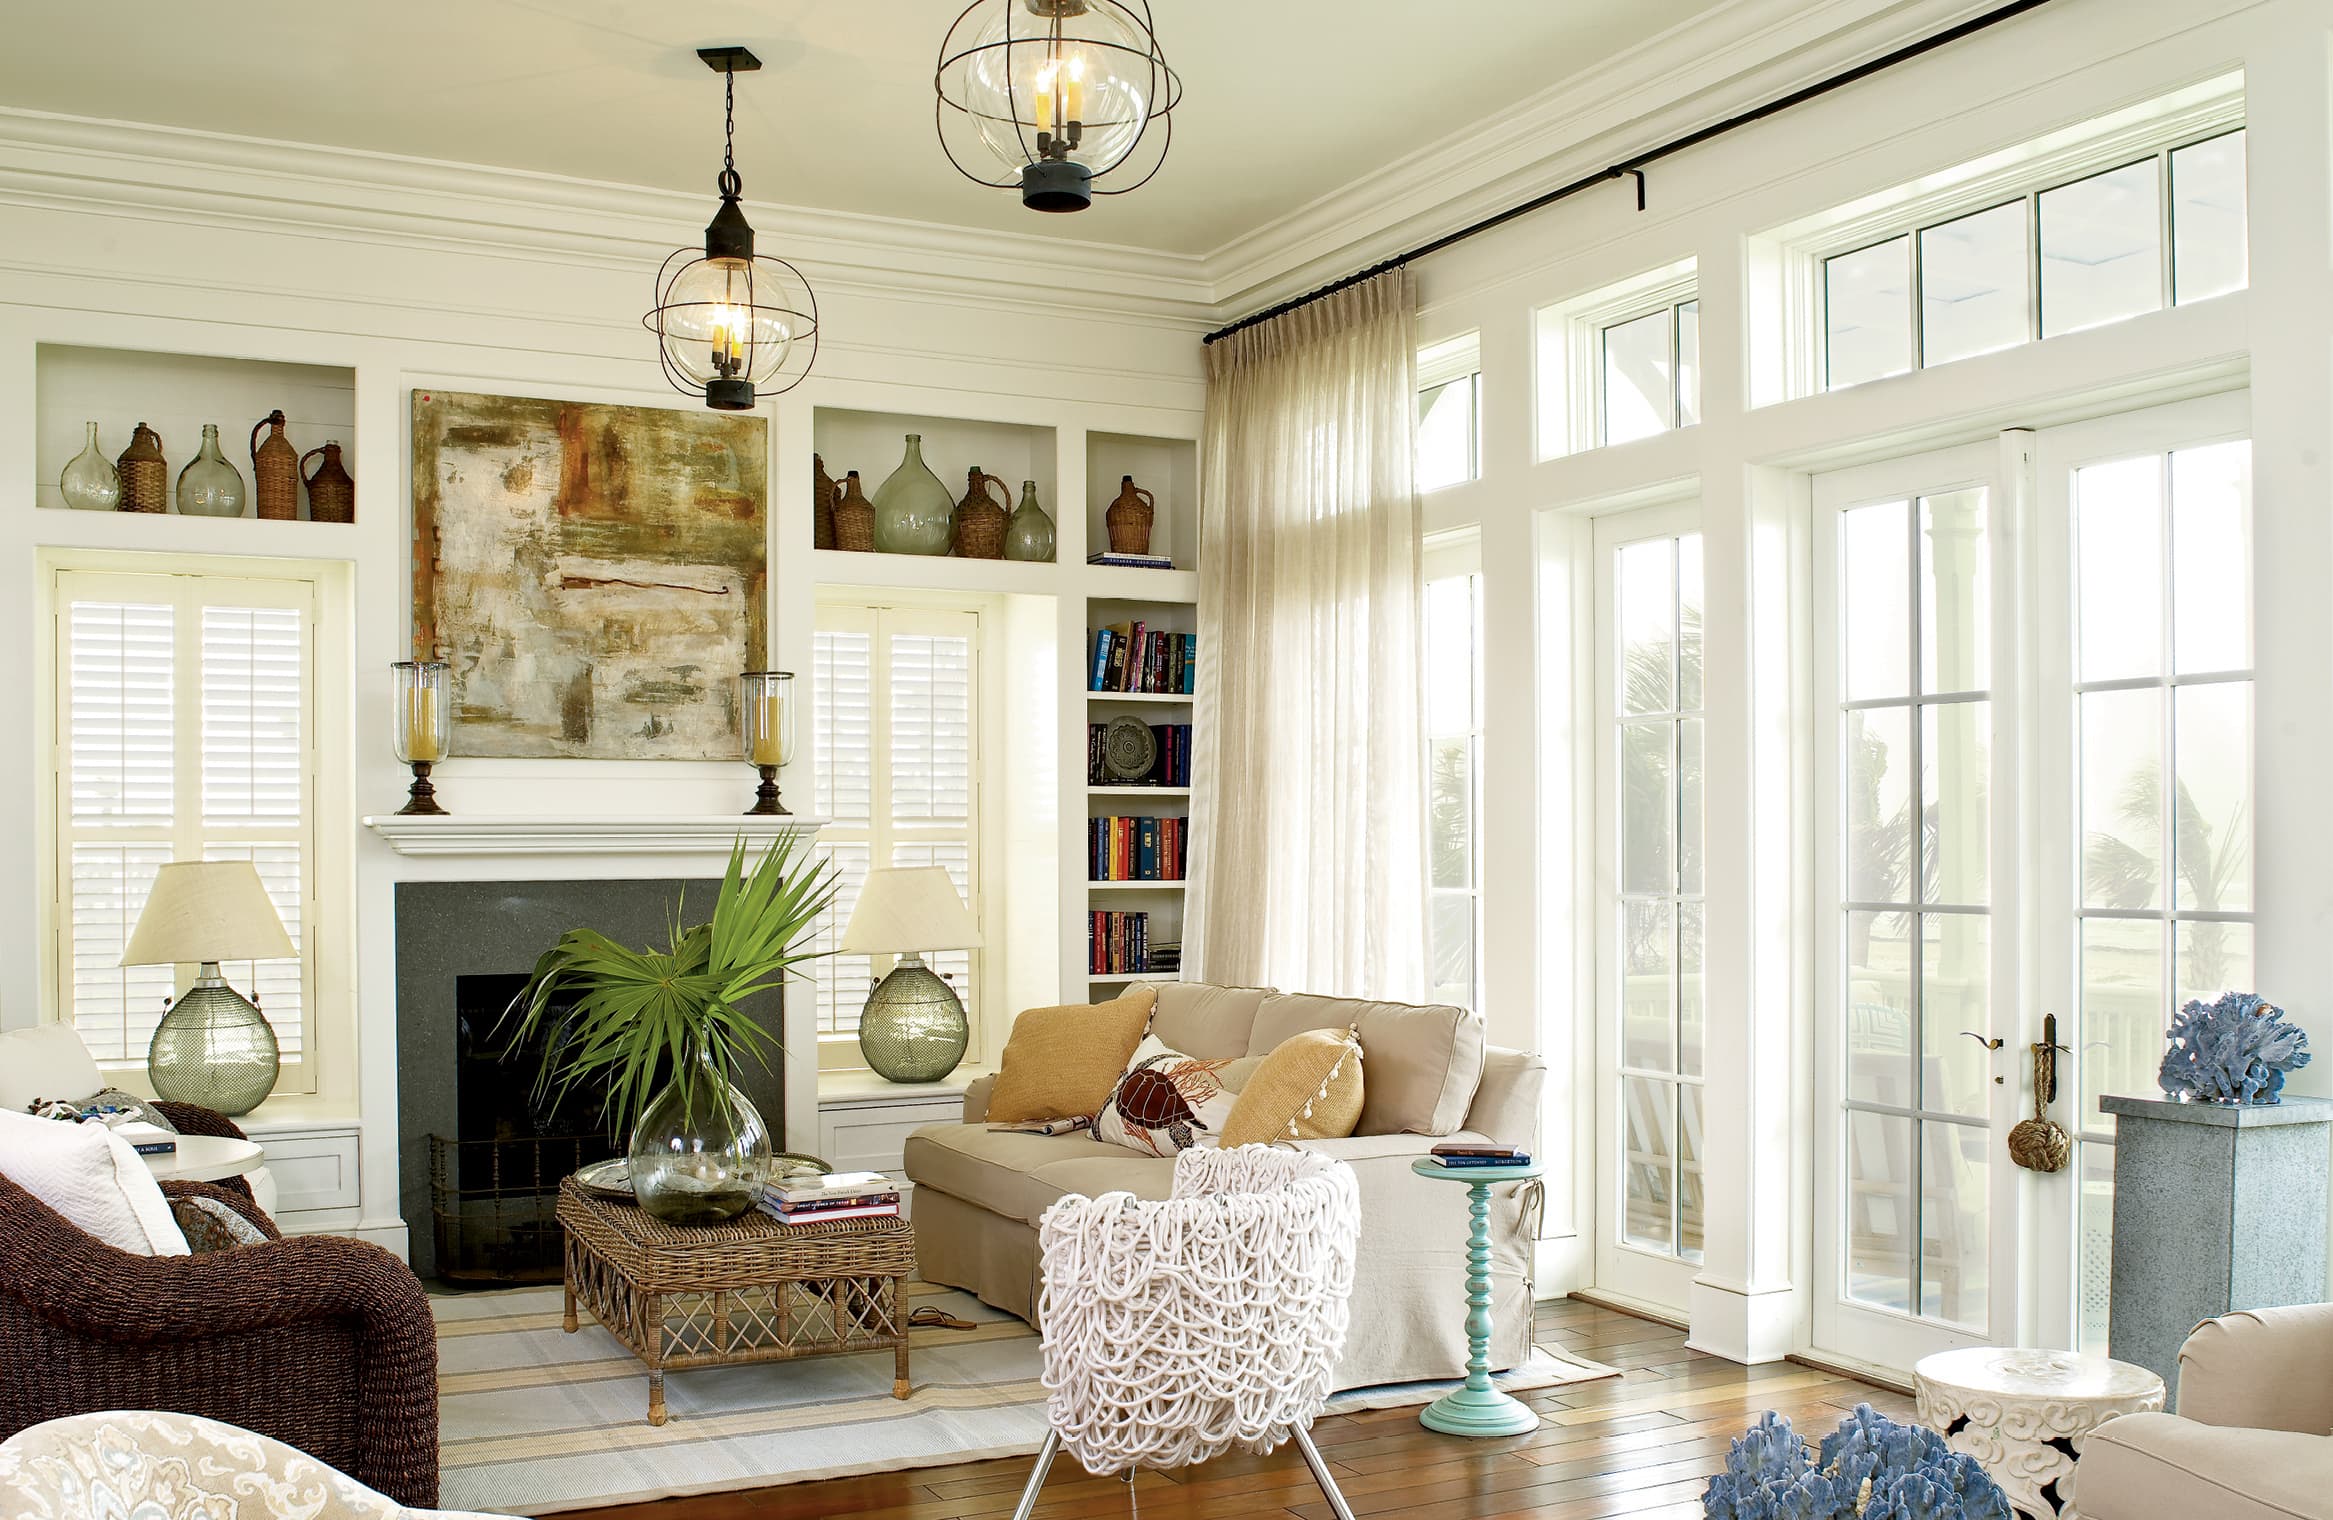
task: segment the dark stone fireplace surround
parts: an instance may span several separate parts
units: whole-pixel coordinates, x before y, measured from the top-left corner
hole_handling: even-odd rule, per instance
[[[430,1192],[432,1135],[457,1132],[456,1078],[458,1055],[456,984],[458,977],[527,974],[541,954],[569,929],[588,926],[630,946],[661,946],[666,942],[675,902],[683,903],[688,924],[708,919],[718,890],[718,880],[610,879],[530,881],[417,881],[397,884],[395,895],[400,1210],[408,1228],[410,1258],[417,1273],[428,1278],[436,1271]],[[767,1072],[749,1065],[741,1081],[775,1136],[784,1134],[782,1056],[773,1051]],[[774,1036],[782,1036],[781,1000],[771,993],[748,1008]]]

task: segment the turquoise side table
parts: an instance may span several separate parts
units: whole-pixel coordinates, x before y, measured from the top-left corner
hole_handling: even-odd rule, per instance
[[[1534,1410],[1494,1386],[1490,1378],[1489,1346],[1493,1330],[1488,1215],[1491,1186],[1499,1183],[1532,1180],[1542,1175],[1538,1165],[1448,1168],[1428,1157],[1413,1161],[1413,1171],[1425,1178],[1466,1184],[1470,1191],[1470,1220],[1467,1328],[1470,1354],[1465,1384],[1427,1406],[1418,1417],[1426,1428],[1458,1436],[1485,1437],[1520,1434],[1536,1429],[1541,1420]]]

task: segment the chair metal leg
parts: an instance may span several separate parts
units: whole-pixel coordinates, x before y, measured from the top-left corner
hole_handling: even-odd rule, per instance
[[[1311,1438],[1308,1429],[1299,1427],[1292,1430],[1292,1435],[1313,1477],[1323,1493],[1336,1520],[1354,1520],[1353,1514]]]
[[[1014,1514],[1014,1520],[1028,1520],[1035,1508],[1040,1491],[1059,1448],[1058,1433],[1049,1432],[1036,1457],[1034,1467]],[[1348,1513],[1340,1520],[1351,1520]]]

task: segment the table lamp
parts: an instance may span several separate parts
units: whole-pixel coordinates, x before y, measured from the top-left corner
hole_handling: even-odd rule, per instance
[[[271,1092],[279,1074],[278,1039],[256,1005],[231,989],[220,974],[219,961],[291,958],[298,955],[253,863],[233,861],[171,863],[161,866],[119,965],[196,964],[200,969],[194,984],[170,1006],[153,1035],[148,1056],[149,1077],[157,1097],[200,1105],[231,1117],[249,1112]]]
[[[923,951],[980,948],[983,938],[945,867],[873,869],[862,886],[839,949],[842,954],[900,954],[899,962],[870,993],[859,1023],[859,1046],[870,1067],[891,1082],[933,1082],[946,1076],[961,1062],[969,1041],[969,1025],[959,995],[920,957]]]

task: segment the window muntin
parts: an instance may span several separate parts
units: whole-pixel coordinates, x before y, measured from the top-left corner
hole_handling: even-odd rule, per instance
[[[1864,238],[1818,260],[1823,388],[1831,390],[2109,323],[2243,288],[2246,282],[2245,131],[2240,127],[2178,142],[2119,164],[2037,186],[2017,198],[1919,223],[1906,231]]]
[[[1989,1080],[1984,1049],[1960,1033],[1991,1028],[1989,586],[1989,492],[1973,487],[1852,507],[1838,514],[1839,695],[1835,732],[1840,848],[1839,1007],[1843,1013],[1838,1196],[1842,1298],[1864,1306],[1980,1329],[1988,1324]]]
[[[1431,995],[1435,1000],[1477,1010],[1482,1008],[1482,868],[1480,856],[1483,739],[1482,576],[1478,571],[1430,578],[1426,584],[1425,659],[1427,690],[1429,865],[1429,956]]]
[[[1686,533],[1622,543],[1613,553],[1609,623],[1613,699],[1608,751],[1616,780],[1613,945],[1618,1006],[1605,1015],[1617,1020],[1618,1142],[1622,1156],[1617,1237],[1626,1247],[1699,1262],[1703,1244],[1702,1158],[1704,1061],[1702,802],[1702,571],[1700,534]]]
[[[56,880],[60,939],[58,1007],[102,1063],[139,1068],[167,998],[184,989],[178,967],[121,967],[117,963],[161,865],[174,860],[249,860],[254,863],[298,953],[292,958],[221,965],[230,982],[256,999],[276,1033],[284,1069],[280,1092],[312,1086],[316,982],[308,944],[316,840],[315,689],[317,586],[307,579],[62,570],[55,584],[59,752]]]
[[[2073,470],[2073,735],[2077,797],[2068,837],[2078,884],[2071,926],[2077,989],[2072,1027],[2062,1031],[2073,1053],[2079,1179],[2077,1334],[2083,1349],[2104,1349],[2111,1259],[2113,1121],[2098,1105],[2106,1092],[2150,1091],[2168,1017],[2183,1002],[2251,986],[2254,944],[2250,444],[2237,440],[2094,462]]]
[[[832,820],[821,832],[819,849],[839,873],[836,904],[813,931],[813,947],[827,950],[839,941],[871,867],[944,865],[977,917],[980,910],[977,840],[978,759],[977,694],[981,620],[976,611],[821,603],[813,638],[813,744],[818,812]],[[822,1067],[859,1067],[856,1033],[868,988],[891,968],[891,956],[827,955],[811,963]],[[957,990],[977,1028],[980,1011],[977,951],[953,950],[928,953],[925,960]]]

